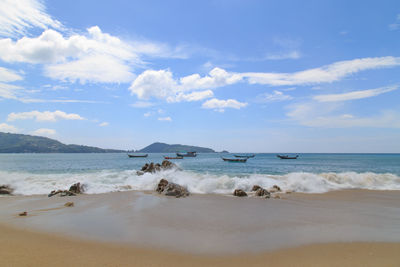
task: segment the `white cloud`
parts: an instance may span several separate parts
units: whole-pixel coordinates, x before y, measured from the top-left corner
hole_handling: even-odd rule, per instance
[[[389,25],[388,24],[389,30],[395,31],[393,30],[396,30],[400,28],[400,14],[397,14],[395,22]]]
[[[292,109],[286,114],[290,119],[302,125],[310,127],[327,128],[346,128],[357,127],[380,128],[400,128],[400,114],[394,111],[384,111],[377,115],[368,117],[366,116],[360,117],[353,114],[344,113],[340,113],[341,104],[334,102],[326,103],[310,102],[308,103],[302,103],[293,105],[288,108]]]
[[[330,83],[341,79],[355,73],[366,70],[398,66],[400,65],[400,57],[387,56],[387,57],[364,58],[345,61],[341,61],[328,65],[317,68],[291,73],[241,73],[242,77],[247,78],[250,84],[265,84],[277,86],[294,85],[303,85],[323,83]]]
[[[40,111],[23,112],[19,113],[14,113],[14,112],[9,114],[7,119],[8,121],[23,120],[30,119],[34,119],[37,121],[49,121],[54,122],[61,119],[66,120],[84,120],[84,118],[77,114],[71,113],[67,113],[58,110],[53,112],[49,111],[40,112]]]
[[[43,1],[37,0],[2,0],[0,3],[0,36],[7,36],[14,37],[18,35],[26,35],[27,29],[35,27],[46,29],[49,27],[58,28],[63,28],[60,22],[51,18],[51,16],[47,14]]]
[[[100,127],[104,127],[109,126],[109,123],[107,122],[103,122],[99,124]]]
[[[5,83],[1,83],[0,81],[0,98],[9,99],[13,99],[18,100],[19,97],[18,96],[22,88],[22,87],[17,86]]]
[[[363,90],[356,91],[340,94],[335,94],[319,95],[312,98],[320,102],[331,102],[344,101],[360,99],[367,98],[375,96],[377,96],[384,93],[393,91],[399,88],[397,87],[399,86],[391,86],[387,87],[384,87],[375,89]]]
[[[143,114],[145,118],[146,117],[149,117],[153,115],[154,113],[150,111],[148,112],[147,112]]]
[[[285,53],[273,54],[269,54],[264,58],[267,60],[276,60],[293,59],[299,59],[301,56],[300,52],[296,51],[292,51]]]
[[[214,98],[207,101],[202,104],[202,108],[209,109],[213,109],[220,112],[224,112],[225,108],[229,108],[238,109],[245,107],[249,104],[245,103],[243,103],[233,99],[221,100]]]
[[[153,97],[164,99],[168,98],[173,101],[196,101],[195,98],[200,100],[210,95],[210,91],[203,91],[205,92],[189,95],[184,95],[183,92],[205,89],[210,89],[220,87],[239,82],[241,79],[240,75],[234,73],[230,73],[220,68],[214,68],[209,73],[209,75],[202,77],[198,74],[195,74],[183,77],[178,80],[174,80],[172,73],[168,70],[146,70],[134,80],[129,89],[131,93],[142,99],[146,99]]]
[[[56,131],[53,129],[43,128],[39,128],[41,129],[38,129],[32,132],[31,134],[35,135],[44,136],[52,136],[56,134]]]
[[[13,71],[12,70],[1,67],[0,68],[0,82],[12,82],[20,80],[24,79],[20,76],[20,75]]]
[[[174,96],[169,97],[167,98],[167,102],[180,102],[184,101],[186,102],[199,101],[204,99],[213,97],[214,95],[213,91],[209,90],[204,90],[206,91],[201,91],[189,93],[188,94],[180,93],[179,93]]]
[[[4,123],[0,123],[0,132],[1,132],[18,133],[19,131],[19,129],[18,129],[14,126]]]
[[[262,94],[257,97],[260,102],[273,102],[284,101],[293,99],[293,97],[289,95],[286,95],[282,92],[274,89],[273,94],[267,93]]]
[[[158,120],[160,121],[164,121],[171,122],[172,121],[171,117],[159,117]]]

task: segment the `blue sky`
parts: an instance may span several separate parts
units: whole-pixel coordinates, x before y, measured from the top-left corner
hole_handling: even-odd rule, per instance
[[[48,136],[66,143],[84,144],[108,148],[139,149],[155,141],[196,145],[238,152],[400,152],[400,3],[396,1],[241,1],[237,0],[189,1],[76,1],[0,0],[0,131]]]

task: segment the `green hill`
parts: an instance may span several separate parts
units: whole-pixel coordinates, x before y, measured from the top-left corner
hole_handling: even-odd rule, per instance
[[[44,137],[19,134],[4,133],[0,132],[0,153],[103,153],[122,152],[126,152],[121,150],[105,149],[94,147],[79,145],[67,145],[60,142],[56,140]]]
[[[138,152],[147,153],[173,153],[182,151],[195,151],[199,153],[212,153],[216,152],[213,149],[195,146],[191,146],[178,144],[171,144],[173,145],[157,142],[156,142],[138,151]]]

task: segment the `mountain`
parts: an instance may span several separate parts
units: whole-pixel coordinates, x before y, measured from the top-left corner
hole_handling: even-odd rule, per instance
[[[103,153],[122,152],[126,152],[121,150],[105,149],[94,147],[79,145],[67,145],[60,142],[56,140],[44,137],[19,134],[4,133],[0,132],[0,153]]]
[[[195,151],[199,153],[212,153],[216,152],[213,149],[195,146],[191,146],[178,144],[171,144],[173,145],[157,142],[156,142],[136,152],[149,153],[174,153],[182,151]]]

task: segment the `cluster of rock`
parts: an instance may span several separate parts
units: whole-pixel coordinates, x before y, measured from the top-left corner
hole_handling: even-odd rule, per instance
[[[0,185],[0,195],[12,195],[12,194],[14,190],[14,189],[7,185]]]
[[[85,189],[84,185],[78,182],[70,186],[69,190],[55,190],[51,191],[48,197],[51,197],[55,195],[59,195],[60,197],[69,196],[77,196],[75,195],[84,193]]]
[[[158,193],[163,194],[167,196],[174,196],[177,198],[189,196],[189,191],[184,187],[175,183],[170,182],[165,179],[161,179],[158,184],[156,190]]]
[[[137,175],[142,175],[145,173],[154,173],[162,170],[166,170],[178,167],[173,163],[167,160],[164,160],[161,164],[157,163],[156,164],[152,162],[151,163],[147,163],[142,167],[140,171],[137,171]]]
[[[275,185],[271,188],[267,190],[258,185],[254,185],[251,191],[254,196],[266,198],[272,198],[270,197],[276,198],[280,198],[280,195],[274,193],[278,193],[282,192],[281,188],[279,186]],[[235,189],[233,193],[234,196],[243,197],[249,196],[248,195],[248,193],[241,189]],[[286,193],[290,193],[292,191],[286,191]]]

